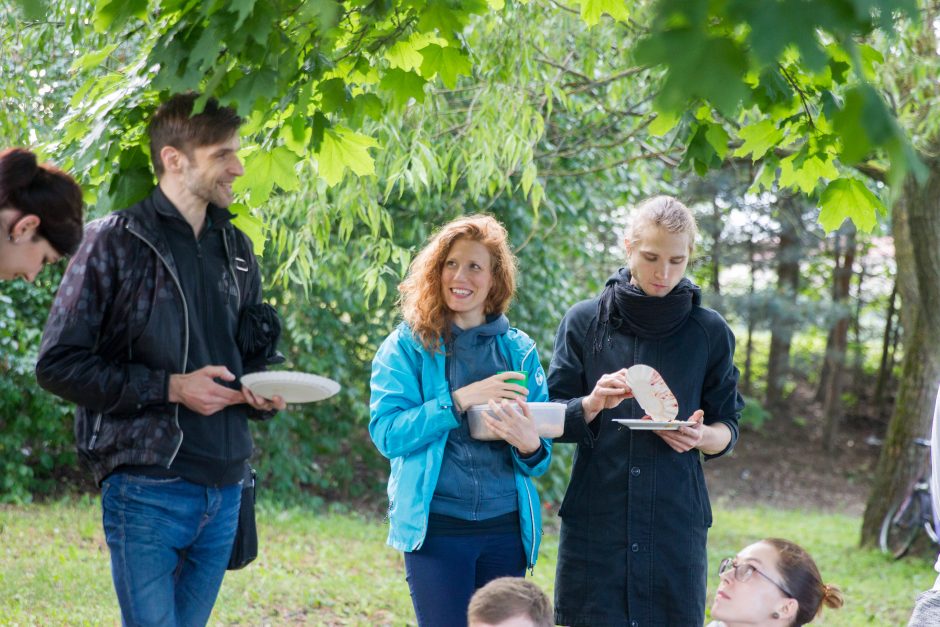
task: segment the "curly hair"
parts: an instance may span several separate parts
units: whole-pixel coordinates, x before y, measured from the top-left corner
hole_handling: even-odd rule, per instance
[[[447,223],[431,236],[428,242],[412,261],[407,275],[397,288],[400,294],[399,304],[403,317],[424,347],[432,353],[440,349],[440,339],[448,337],[453,314],[444,301],[441,281],[444,264],[453,245],[458,239],[465,239],[483,244],[489,250],[492,260],[492,283],[485,302],[484,314],[505,313],[515,293],[517,264],[509,245],[507,231],[503,225],[490,215],[477,214],[459,218]]]

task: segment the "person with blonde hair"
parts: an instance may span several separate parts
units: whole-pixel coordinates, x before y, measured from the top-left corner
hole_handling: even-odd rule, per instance
[[[504,226],[488,215],[475,215],[457,219],[443,226],[417,255],[399,289],[403,321],[380,345],[372,364],[369,432],[379,452],[390,460],[388,545],[404,553],[405,571],[419,625],[466,625],[468,603],[474,591],[499,576],[520,576],[535,564],[541,535],[540,500],[530,477],[544,473],[550,462],[551,442],[538,436],[527,401],[547,401],[546,379],[533,340],[510,326],[505,314],[515,292],[516,265]],[[483,421],[500,438],[492,442],[472,439],[466,413],[472,405],[489,404]],[[528,386],[518,384],[520,370],[529,373]]]
[[[599,297],[573,305],[559,325],[549,375],[550,397],[567,404],[564,434],[555,441],[577,443],[569,486],[559,511],[561,526],[555,590],[555,620],[561,625],[699,625],[705,616],[707,531],[713,521],[701,461],[728,453],[736,442],[743,401],[737,390],[738,372],[733,363],[734,336],[720,314],[701,305],[701,290],[685,277],[697,233],[694,217],[687,207],[673,197],[659,196],[643,202],[634,210],[624,242],[627,265],[611,275]],[[635,399],[626,378],[627,368],[641,364],[654,369],[675,396],[676,418],[691,423],[671,430],[632,430],[614,420],[645,418],[646,413]]]
[[[769,627],[797,627],[811,623],[820,613],[823,607],[840,608],[843,604],[843,597],[838,587],[823,583],[818,567],[807,551],[793,542],[777,538],[767,538],[744,548],[735,558],[724,559],[719,566],[720,583],[711,610],[712,622],[706,627],[734,627],[746,625]]]
[[[468,609],[468,627],[550,627],[554,625],[552,605],[547,595],[534,583],[523,578],[511,577],[501,577],[490,582],[476,591],[470,601]]]
[[[10,148],[0,152],[0,280],[11,280],[19,278],[32,282],[45,264],[54,263],[64,256],[73,254],[77,250],[82,239],[83,229],[82,217],[83,203],[81,189],[68,173],[48,164],[39,164],[35,154],[25,148]]]

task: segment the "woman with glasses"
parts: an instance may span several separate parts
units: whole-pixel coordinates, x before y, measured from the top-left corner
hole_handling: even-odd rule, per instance
[[[744,548],[735,558],[727,558],[720,563],[719,570],[720,583],[711,610],[713,621],[706,627],[735,627],[740,625],[773,626],[800,626],[810,623],[818,616],[823,606],[838,608],[843,605],[843,598],[837,587],[823,583],[818,569],[812,557],[801,547],[789,541],[776,538],[768,538]]]
[[[32,282],[45,264],[55,262],[63,256],[74,253],[82,240],[82,194],[80,188],[68,174],[52,166],[38,163],[34,153],[21,148],[12,148],[0,152],[0,280],[11,280],[19,278]]]
[[[706,542],[712,516],[701,460],[725,455],[735,444],[743,401],[737,390],[738,372],[733,363],[734,335],[719,313],[702,306],[701,290],[685,276],[696,238],[696,221],[687,207],[673,197],[661,196],[642,202],[633,212],[624,242],[627,265],[611,275],[599,297],[573,305],[559,325],[549,375],[550,398],[567,403],[564,434],[554,441],[577,443],[571,479],[558,515],[562,518],[555,591],[555,619],[561,625],[611,625],[637,627],[701,624],[705,614],[707,570]],[[677,399],[678,418],[689,423],[674,430],[631,430],[613,420],[644,418],[645,411],[635,400],[625,377],[626,369],[642,363],[657,371]]]

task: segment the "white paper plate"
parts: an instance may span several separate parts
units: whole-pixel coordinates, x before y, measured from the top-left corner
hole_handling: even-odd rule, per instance
[[[679,421],[675,420],[666,422],[662,422],[650,420],[634,419],[612,419],[613,422],[616,422],[635,430],[675,430],[682,426],[689,426],[693,424],[693,421]]]
[[[678,414],[678,402],[659,373],[650,366],[643,364],[638,364],[628,368],[626,375],[627,384],[631,387],[634,396],[644,412],[658,422],[665,422],[674,420]]]
[[[252,393],[269,399],[279,395],[288,403],[307,403],[321,400],[331,397],[340,390],[340,384],[326,377],[306,373],[287,371],[264,371],[245,375],[241,377],[242,384],[250,389]]]

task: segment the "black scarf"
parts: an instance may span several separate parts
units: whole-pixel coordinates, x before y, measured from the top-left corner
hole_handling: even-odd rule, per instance
[[[679,329],[687,320],[694,306],[701,302],[701,289],[685,277],[664,297],[651,297],[630,282],[631,276],[628,268],[620,268],[607,282],[599,299],[597,325],[593,344],[594,352],[599,352],[609,345],[611,328],[616,329],[623,327],[625,331],[641,338],[655,340],[667,337]]]

